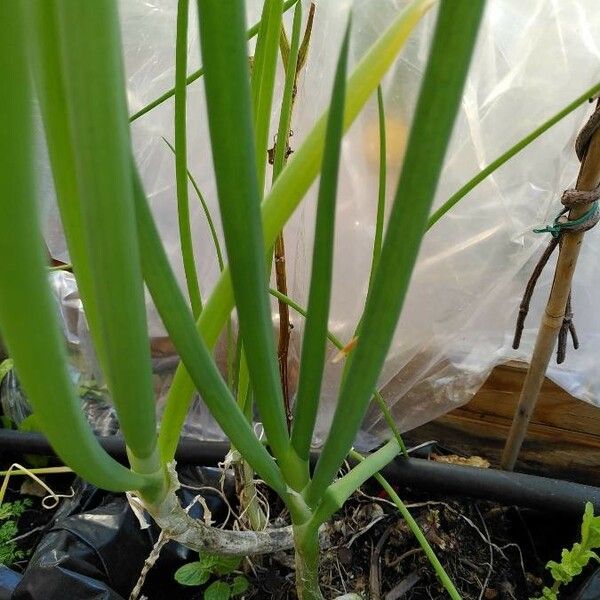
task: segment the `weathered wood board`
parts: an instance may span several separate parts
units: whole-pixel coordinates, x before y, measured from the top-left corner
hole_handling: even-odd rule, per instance
[[[564,478],[600,486],[600,409],[575,399],[552,382],[545,379],[516,470]],[[501,453],[518,401],[520,391],[527,367],[518,363],[510,363],[496,368],[470,403],[447,414],[406,434],[407,441],[412,444],[434,439],[443,445],[471,454],[479,455],[488,459],[494,467],[498,467]]]

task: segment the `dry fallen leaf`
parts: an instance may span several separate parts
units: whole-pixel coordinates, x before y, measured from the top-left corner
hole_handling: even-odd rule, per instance
[[[456,455],[442,455],[432,454],[431,456],[432,460],[442,463],[473,467],[486,469],[490,467],[490,462],[481,457],[477,456],[463,457]]]

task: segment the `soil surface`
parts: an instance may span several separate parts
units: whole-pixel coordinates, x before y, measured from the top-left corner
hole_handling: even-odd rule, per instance
[[[404,500],[464,600],[527,600],[540,594],[544,583],[548,583],[548,574],[544,568],[548,560],[560,558],[560,550],[576,541],[579,531],[579,520],[558,519],[548,514],[469,499],[453,499],[411,495]],[[444,600],[448,597],[423,551],[387,495],[375,487],[366,487],[349,501],[327,526],[326,539],[329,545],[322,553],[321,586],[326,598],[333,598],[346,592],[358,592],[367,600]],[[279,555],[246,560],[243,568],[252,585],[243,598],[256,599],[293,600],[297,598],[294,586],[293,556],[290,552]],[[177,587],[173,598],[201,599],[203,594]],[[162,598],[162,591],[155,595],[148,589],[148,597],[152,600]],[[567,600],[569,589],[562,595]]]
[[[412,497],[405,500],[439,559],[464,600],[525,600],[541,592],[546,560],[559,557],[562,544],[571,544],[578,532],[578,523],[549,524],[544,515],[486,502]],[[321,586],[327,598],[348,592],[358,592],[371,600],[424,600],[448,598],[427,558],[404,521],[385,496],[374,495],[366,491],[355,496],[327,527],[331,546],[324,551],[321,572]],[[248,598],[296,599],[293,587],[293,573],[275,557],[256,571],[259,575],[256,588]]]
[[[579,521],[558,519],[541,513],[481,501],[412,495],[408,497],[398,490],[464,600],[525,600],[539,595],[544,581],[548,584],[548,574],[543,570],[547,560],[559,558],[561,548],[573,544],[579,533]],[[427,558],[397,510],[380,488],[365,485],[327,525],[326,534],[327,548],[322,552],[321,583],[325,597],[332,598],[347,592],[360,592],[366,600],[440,600],[448,597],[438,580]],[[296,599],[292,553],[279,555],[245,560],[241,568],[251,583],[243,599]],[[204,588],[190,588],[176,583],[172,577],[177,567],[196,558],[182,552],[180,563],[173,562],[171,553],[171,561],[161,558],[150,574],[144,587],[144,596],[150,600],[202,599]],[[29,496],[34,504],[19,518],[19,548],[31,553],[52,524],[53,512],[42,508],[40,497]],[[22,478],[13,478],[5,500],[23,499],[19,489]],[[279,514],[282,520],[286,517],[275,497],[269,497],[272,517]],[[58,491],[69,491],[70,481],[64,478],[52,480]],[[24,572],[27,560],[12,565],[13,571]],[[228,511],[219,511],[217,506],[216,514],[228,515]]]

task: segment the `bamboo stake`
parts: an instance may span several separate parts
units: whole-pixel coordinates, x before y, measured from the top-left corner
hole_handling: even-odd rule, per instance
[[[565,232],[559,250],[559,254],[549,299],[541,322],[532,357],[522,389],[516,414],[515,414],[501,459],[501,467],[506,470],[513,470],[526,434],[529,422],[534,410],[541,387],[555,346],[565,313],[566,306],[579,253],[585,232]],[[592,136],[586,153],[582,161],[575,189],[589,191],[594,190],[600,183],[600,130],[596,130]],[[569,220],[581,218],[590,207],[586,205],[572,207],[569,214]]]

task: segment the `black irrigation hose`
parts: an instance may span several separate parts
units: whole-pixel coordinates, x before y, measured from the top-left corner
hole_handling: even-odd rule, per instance
[[[446,464],[429,460],[412,458],[408,459],[398,458],[383,469],[382,474],[391,482],[401,487],[419,491],[434,492],[438,495],[465,496],[493,501],[506,505],[513,505],[556,513],[566,513],[582,516],[586,501],[594,505],[596,515],[600,512],[600,488],[562,480],[527,474],[491,469],[486,469]]]
[[[514,505],[556,513],[567,513],[580,516],[587,501],[594,505],[596,513],[600,513],[600,488],[561,480],[520,473],[452,465],[416,458],[407,459],[399,457],[383,469],[383,474],[392,484],[401,488],[440,495],[463,496],[494,501],[506,505]],[[229,448],[228,442],[205,442],[183,437],[179,444],[176,455],[177,463],[210,466],[215,466],[223,459]],[[53,451],[45,437],[37,433],[0,429],[0,452],[52,455]],[[111,456],[122,462],[126,462],[125,446],[121,437],[98,438],[102,446]],[[315,461],[319,454],[315,453],[312,457]]]
[[[192,464],[204,466],[216,466],[226,455],[230,446],[228,442],[218,442],[214,441],[204,442],[189,438],[182,438],[179,443],[175,458],[179,464]],[[54,456],[54,452],[46,438],[41,433],[28,432],[6,429],[0,429],[0,453],[31,454]],[[122,436],[97,437],[100,444],[109,455],[123,464],[129,464]]]

